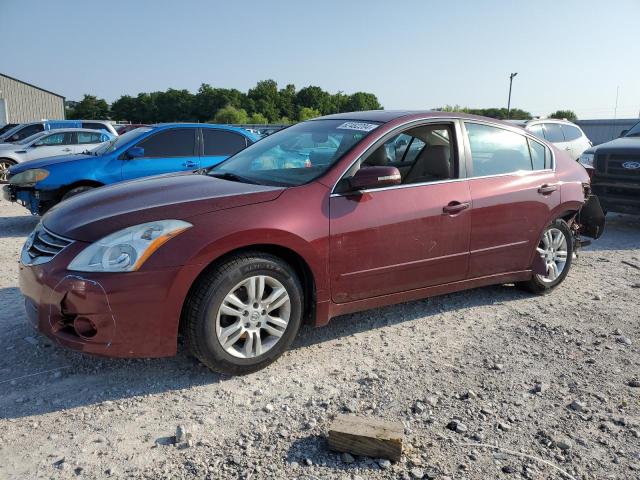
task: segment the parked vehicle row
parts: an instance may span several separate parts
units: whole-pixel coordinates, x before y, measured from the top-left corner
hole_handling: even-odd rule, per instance
[[[218,125],[200,124],[163,124],[154,126],[137,128],[112,139],[100,146],[84,153],[44,158],[10,166],[8,178],[9,184],[4,187],[4,197],[11,201],[19,201],[35,215],[42,215],[54,205],[75,195],[105,185],[146,176],[208,168],[217,164],[256,141],[257,137],[242,129]]]
[[[225,127],[201,125],[164,125],[133,130],[78,159],[38,160],[13,167],[5,195],[26,202],[35,214],[51,208],[27,240],[21,253],[20,285],[29,319],[40,331],[63,346],[93,354],[116,357],[153,357],[175,355],[179,330],[192,353],[211,369],[233,374],[249,373],[269,365],[289,347],[304,320],[321,327],[336,315],[490,284],[515,283],[539,294],[557,287],[566,277],[581,236],[598,238],[605,222],[597,198],[590,193],[588,172],[564,151],[525,130],[494,120],[452,113],[375,111],[333,115],[294,125],[254,143],[248,133]],[[50,207],[74,187],[78,170],[98,173],[102,184],[150,174],[183,169],[187,171],[107,185]]]
[[[4,183],[8,180],[9,168],[14,165],[31,160],[68,154],[76,154],[86,152],[116,137],[105,131],[74,128],[76,129],[58,129],[37,133],[24,139],[11,143],[0,143],[0,182]]]
[[[0,142],[15,142],[26,138],[40,132],[64,128],[81,128],[99,130],[103,130],[113,135],[119,135],[109,121],[103,120],[44,120],[41,121],[19,124],[8,130],[0,134]]]

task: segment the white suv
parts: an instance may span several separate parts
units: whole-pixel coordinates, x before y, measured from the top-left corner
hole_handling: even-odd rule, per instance
[[[560,148],[565,150],[573,159],[577,160],[584,151],[592,146],[592,142],[588,139],[580,127],[566,120],[550,119],[536,119],[532,120],[514,120],[508,122],[518,125],[542,139],[545,139]]]

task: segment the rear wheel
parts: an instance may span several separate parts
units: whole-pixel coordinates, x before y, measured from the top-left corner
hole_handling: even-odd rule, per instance
[[[287,263],[277,257],[259,252],[234,256],[205,275],[194,288],[183,312],[184,334],[187,346],[195,357],[212,370],[233,375],[250,373],[265,367],[274,361],[288,348],[298,332],[302,317],[303,293],[300,282],[295,273]]]
[[[536,253],[543,261],[545,270],[544,274],[534,273],[533,277],[529,281],[519,284],[524,288],[535,293],[546,293],[558,285],[564,280],[568,273],[573,259],[573,238],[569,227],[565,221],[561,219],[557,219],[545,228],[541,239],[536,249]]]
[[[73,188],[68,191],[62,196],[61,201],[67,200],[67,199],[77,195],[84,192],[94,189],[95,187],[91,186],[83,185],[85,186],[80,186]]]
[[[1,160],[0,158],[0,183],[8,183],[9,168],[14,165],[16,164],[16,162],[12,160],[6,158],[2,158]]]

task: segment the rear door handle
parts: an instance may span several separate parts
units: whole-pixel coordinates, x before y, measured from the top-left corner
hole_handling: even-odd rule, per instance
[[[443,207],[443,213],[451,215],[456,214],[470,207],[470,202],[464,202],[452,201],[447,205]]]
[[[183,163],[183,167],[184,166],[188,168],[193,168],[197,167],[197,163],[192,161],[187,161]]]
[[[539,187],[537,191],[541,194],[543,195],[547,195],[552,193],[557,190],[557,185],[543,184],[543,185]]]
[[[61,151],[65,152],[70,152],[71,150],[70,148],[66,148]]]

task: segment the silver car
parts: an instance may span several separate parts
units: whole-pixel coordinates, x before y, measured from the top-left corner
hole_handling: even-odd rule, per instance
[[[91,150],[116,136],[100,130],[76,128],[59,129],[36,133],[31,136],[13,143],[0,143],[0,182],[7,182],[8,170],[12,165],[31,160],[60,155],[80,153]]]
[[[579,126],[567,120],[553,119],[535,119],[533,120],[514,120],[509,122],[517,125],[532,133],[542,139],[545,139],[555,145],[559,148],[565,150],[573,159],[577,160],[585,150],[591,147],[592,143],[583,132]]]

